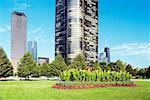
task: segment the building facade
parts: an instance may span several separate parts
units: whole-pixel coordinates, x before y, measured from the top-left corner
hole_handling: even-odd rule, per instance
[[[107,62],[110,63],[110,50],[107,46],[105,49],[104,47],[104,51],[106,54]]]
[[[106,62],[107,64],[108,58],[107,60],[106,54],[107,53],[103,52],[101,53],[100,53],[99,57],[99,61],[97,62]]]
[[[87,64],[89,64],[98,60],[98,0],[56,0],[56,12],[55,31],[55,56],[58,53],[62,54],[63,57],[67,63],[69,63],[79,54],[83,55]]]
[[[35,41],[28,41],[28,51],[31,53],[33,58],[36,63],[37,61],[37,42]]]
[[[13,65],[14,73],[18,72],[17,71],[17,65],[21,57],[23,57],[24,54],[26,50],[26,41],[27,25],[27,18],[24,13],[16,12],[16,11],[12,13],[11,20],[11,60]]]
[[[38,64],[45,64],[43,63],[48,64],[49,64],[49,58],[43,57],[38,57]]]

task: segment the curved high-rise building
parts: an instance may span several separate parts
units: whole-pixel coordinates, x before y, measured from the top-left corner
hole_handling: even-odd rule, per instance
[[[62,54],[63,57],[67,63],[70,63],[78,54],[82,54],[85,58],[85,61],[89,64],[98,60],[98,0],[56,0],[56,11],[55,38],[55,54],[59,53]]]

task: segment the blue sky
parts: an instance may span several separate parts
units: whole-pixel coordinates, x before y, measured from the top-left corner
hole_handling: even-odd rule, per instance
[[[111,60],[114,61],[118,59],[120,59],[127,63],[128,63],[132,64],[137,67],[142,67],[149,66],[150,64],[150,18],[150,7],[147,5],[150,5],[150,4],[149,0],[99,0],[99,52],[102,52],[105,46],[109,46],[111,50]],[[49,57],[51,61],[54,57],[54,50],[55,26],[54,28],[55,22],[55,0],[0,0],[0,46],[3,47],[7,54],[10,59],[10,37],[11,31],[10,33],[11,26],[10,28],[11,22],[11,13],[15,10],[24,12],[27,16],[27,23],[28,27],[27,34],[27,39],[30,40],[34,40],[38,41],[38,56],[42,56]]]

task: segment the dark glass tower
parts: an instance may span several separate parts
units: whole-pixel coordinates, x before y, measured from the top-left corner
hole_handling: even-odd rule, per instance
[[[109,64],[110,61],[110,50],[107,46],[104,50],[104,52],[106,53],[106,57]]]

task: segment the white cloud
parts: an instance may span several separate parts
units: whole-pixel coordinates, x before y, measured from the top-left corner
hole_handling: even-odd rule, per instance
[[[41,36],[37,36],[33,39],[38,42],[41,41]]]
[[[150,43],[127,43],[129,44],[124,44],[116,46],[112,48],[111,49],[112,53],[117,53],[117,54],[125,56],[132,55],[144,56],[147,55],[145,56],[150,56]]]
[[[1,26],[0,29],[0,33],[3,33],[1,32],[5,33],[10,32],[10,28],[11,29],[9,25],[3,25],[5,26]]]
[[[30,40],[38,41],[36,42],[40,45],[50,44],[54,44],[54,40],[49,38],[51,37],[51,34],[48,32],[50,32],[50,28],[48,27],[36,26],[37,27],[30,30],[29,31],[28,33],[29,39]],[[47,34],[48,33],[50,34]]]
[[[49,39],[43,39],[42,42],[43,44],[47,44],[49,41]]]
[[[41,27],[37,27],[39,28],[36,28],[30,31],[29,34],[36,34],[40,32],[40,34],[42,30]]]
[[[14,6],[13,10],[25,10],[31,7],[31,6],[28,2],[27,0],[21,0],[23,1],[15,0],[14,1]]]

